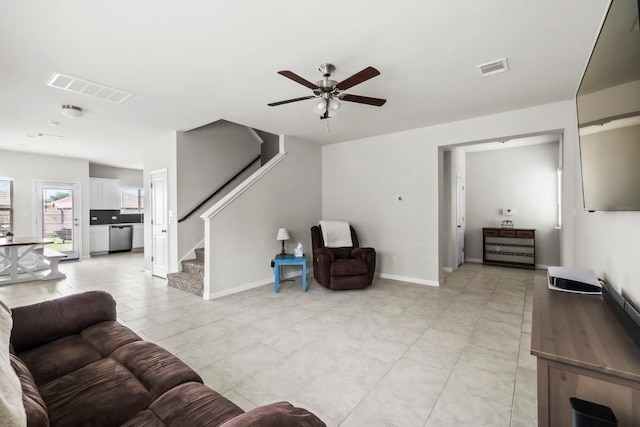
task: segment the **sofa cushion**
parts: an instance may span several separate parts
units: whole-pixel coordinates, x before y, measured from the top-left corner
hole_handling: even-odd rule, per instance
[[[120,425],[147,407],[153,399],[145,388],[132,374],[129,370],[110,358],[106,358],[93,363],[40,386],[41,395],[48,408],[51,425],[69,426],[73,425],[82,426],[115,426]]]
[[[149,408],[166,425],[172,427],[180,427],[187,426],[191,427],[206,426],[215,427],[232,418],[245,413],[239,407],[218,393],[200,383],[185,383],[170,390],[152,403]]]
[[[22,391],[22,399],[25,410],[28,427],[49,426],[49,420],[46,406],[40,394],[37,386],[30,372],[24,363],[16,355],[11,355],[11,364],[16,373],[19,377]]]
[[[9,353],[11,331],[13,323],[11,313],[7,306],[0,302],[0,420],[8,426],[26,426],[26,415],[22,397],[21,383],[18,375],[12,366]]]
[[[141,341],[141,338],[130,329],[122,325],[116,321],[105,321],[91,326],[83,330],[80,334],[83,339],[89,343],[104,357],[108,356],[117,349],[132,342]]]
[[[20,353],[29,349],[66,336],[77,334],[89,326],[105,321],[116,321],[116,303],[110,294],[102,291],[91,291],[80,294],[71,295],[23,307],[19,307],[12,310],[13,321],[15,326],[12,331],[11,340],[16,352]]]
[[[168,390],[180,384],[187,382],[203,382],[198,374],[178,358],[161,347],[153,343],[144,341],[137,341],[124,346],[112,353],[111,358],[119,362],[126,368],[147,388],[153,399],[157,398]]]
[[[79,335],[70,335],[18,354],[20,358],[27,366],[31,372],[35,380],[36,384],[40,385],[46,383],[70,373],[97,361],[102,359],[101,355],[92,345],[87,342]]]
[[[219,427],[326,427],[326,424],[316,416],[305,409],[296,407],[287,402],[279,402],[255,408],[224,423]]]
[[[345,276],[360,275],[364,275],[368,274],[368,264],[364,261],[357,259],[338,259],[331,264],[331,276]]]

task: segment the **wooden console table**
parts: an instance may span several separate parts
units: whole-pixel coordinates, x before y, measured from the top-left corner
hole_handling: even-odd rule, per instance
[[[546,277],[537,277],[534,292],[531,353],[537,357],[538,395],[538,426],[571,426],[571,407],[568,398],[575,397],[610,407],[614,412],[621,427],[640,425],[640,349],[628,334],[600,295],[584,295],[548,290]]]

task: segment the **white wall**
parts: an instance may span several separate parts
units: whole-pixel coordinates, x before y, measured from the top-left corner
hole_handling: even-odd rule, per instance
[[[284,143],[285,158],[237,199],[212,219],[210,234],[212,246],[206,253],[210,267],[211,293],[212,298],[273,282],[273,271],[269,263],[280,250],[281,244],[276,239],[277,229],[283,227],[287,229],[291,238],[287,245],[287,252],[291,253],[298,242],[302,243],[311,268],[311,244],[310,229],[321,217],[321,154],[319,145],[288,136]]]
[[[91,163],[89,165],[89,176],[95,178],[118,179],[120,182],[120,187],[139,188],[143,188],[143,171],[134,169],[120,168],[97,164]]]
[[[378,253],[378,270],[381,274],[422,283],[438,283],[440,274],[439,233],[439,170],[441,166],[437,147],[468,143],[474,141],[484,141],[555,132],[564,132],[564,149],[572,152],[577,149],[577,129],[575,105],[574,101],[556,103],[387,135],[346,142],[322,147],[323,207],[323,219],[343,219],[351,222],[356,226],[364,244],[374,246]],[[563,194],[571,207],[574,201],[576,164],[573,156],[567,156]],[[573,254],[573,231],[573,211],[569,208],[564,218],[563,249],[568,254]],[[397,196],[403,196],[403,202],[398,202]],[[566,260],[571,263],[572,256]]]
[[[560,264],[558,220],[557,189],[557,170],[559,166],[559,142],[553,142],[537,145],[467,153],[467,227],[465,239],[466,258],[482,262],[482,227],[500,227],[500,221],[507,219],[512,220],[517,228],[536,228],[536,264],[546,266]],[[500,208],[512,208],[516,210],[516,214],[512,216],[502,216]]]
[[[36,232],[35,227],[36,214],[34,203],[34,180],[41,180],[80,184],[81,198],[82,204],[79,208],[82,215],[81,231],[82,235],[80,250],[81,257],[88,257],[90,250],[89,215],[89,163],[85,160],[56,156],[48,156],[8,151],[0,151],[0,176],[14,178],[14,235],[31,236]]]
[[[575,210],[576,225],[574,258],[576,266],[593,269],[599,277],[605,278],[617,289],[626,293],[640,306],[640,246],[640,212],[601,212],[587,213],[583,208],[581,181],[578,168],[577,178],[573,183],[575,196],[571,203]],[[580,110],[581,119],[587,122],[624,113],[640,111],[640,81],[635,81],[581,97]],[[571,155],[572,161],[579,165],[579,152],[577,148]]]
[[[144,256],[145,270],[151,271],[152,242],[151,213],[151,199],[150,194],[151,172],[162,170],[167,170],[168,194],[169,226],[167,231],[169,243],[168,266],[168,273],[178,272],[177,253],[177,171],[177,133],[173,131],[147,142],[144,148],[144,168],[143,172],[145,193],[144,204],[145,221],[144,226]]]

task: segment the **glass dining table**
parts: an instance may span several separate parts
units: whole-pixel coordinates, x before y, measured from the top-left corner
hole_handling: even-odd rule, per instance
[[[45,244],[51,243],[51,239],[47,239],[35,237],[14,237],[11,241],[6,238],[0,238],[0,285],[4,285],[27,281],[40,280],[44,277],[38,273],[44,268],[36,252],[41,247]],[[35,255],[35,262],[33,259],[29,254]]]

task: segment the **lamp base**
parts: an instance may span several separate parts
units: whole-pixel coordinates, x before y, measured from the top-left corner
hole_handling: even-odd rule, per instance
[[[285,247],[285,242],[286,241],[282,240],[282,245],[281,254],[286,254]]]

